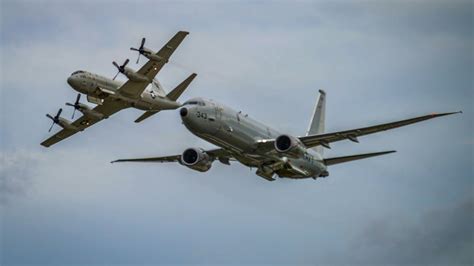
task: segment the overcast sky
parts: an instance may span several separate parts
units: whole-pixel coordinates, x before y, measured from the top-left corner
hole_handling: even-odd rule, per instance
[[[474,237],[473,120],[473,1],[269,2],[150,2],[40,1],[28,2],[0,1],[1,19],[0,202],[1,226],[0,264],[129,264],[218,263],[347,264],[362,263],[473,264]],[[266,181],[238,163],[226,166],[216,162],[208,173],[199,173],[176,164],[109,164],[115,158],[178,154],[188,147],[214,147],[188,132],[181,122],[177,111],[163,112],[139,124],[132,123],[142,113],[137,110],[126,110],[48,149],[38,144],[49,136],[50,121],[44,115],[64,108],[63,116],[69,118],[73,110],[63,105],[78,94],[67,85],[66,78],[79,68],[113,78],[116,70],[110,62],[130,59],[132,68],[137,55],[128,49],[146,36],[148,48],[158,49],[180,29],[191,32],[157,77],[168,91],[194,71],[199,74],[180,100],[201,96],[222,102],[286,133],[302,136],[307,128],[319,88],[327,91],[327,131],[334,131],[391,121],[429,113],[462,110],[464,114],[441,118],[386,132],[360,138],[360,144],[345,141],[335,144],[324,154],[328,157],[395,149],[398,153],[330,167],[330,177],[323,179]]]

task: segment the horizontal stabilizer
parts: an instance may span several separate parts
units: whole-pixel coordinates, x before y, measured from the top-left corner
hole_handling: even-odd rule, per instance
[[[144,113],[133,122],[138,123],[155,114],[159,112],[160,111],[148,111]]]
[[[330,165],[338,164],[347,162],[357,160],[383,155],[396,152],[395,150],[390,150],[392,151],[387,151],[371,153],[362,154],[354,155],[339,157],[330,158],[324,159],[324,161],[325,165],[329,166]]]
[[[167,95],[167,98],[173,101],[176,101],[180,96],[193,80],[197,75],[196,73],[193,73],[185,80],[181,83]]]

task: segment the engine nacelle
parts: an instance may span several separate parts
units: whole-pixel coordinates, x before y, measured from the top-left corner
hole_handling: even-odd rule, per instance
[[[130,80],[138,82],[150,82],[150,81],[147,77],[136,72],[131,69],[132,68],[125,67],[124,70],[123,74]]]
[[[180,160],[181,164],[182,164],[191,169],[196,170],[201,172],[205,172],[209,170],[211,167],[213,161],[208,154],[203,151],[203,150],[192,148],[187,148],[182,154]]]
[[[288,135],[281,135],[276,138],[276,139],[274,144],[275,148],[278,152],[290,155],[295,157],[303,155],[305,153],[305,149],[301,143],[298,139],[292,136]]]
[[[168,60],[165,61],[164,59],[154,53],[147,53],[145,54],[144,55],[144,56],[151,60],[158,62],[160,62],[160,63],[164,61],[165,64],[166,62],[167,64]]]

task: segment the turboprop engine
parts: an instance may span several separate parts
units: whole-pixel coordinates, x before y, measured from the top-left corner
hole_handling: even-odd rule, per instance
[[[113,65],[119,70],[113,79],[114,81],[115,79],[119,73],[121,73],[125,75],[130,80],[138,82],[151,82],[147,77],[143,75],[136,72],[130,68],[125,66],[129,63],[129,59],[125,59],[127,60],[121,65],[118,65],[114,60]]]
[[[211,167],[213,161],[209,155],[202,150],[193,148],[187,148],[182,154],[180,160],[181,164],[182,164],[191,169],[196,170],[201,172],[205,172],[209,170]]]
[[[290,156],[297,157],[302,155],[305,153],[305,149],[302,143],[296,138],[292,136],[288,135],[281,135],[276,138],[276,139],[274,143],[275,148],[278,152],[286,154]]]
[[[140,55],[143,55],[149,59],[157,62],[161,62],[165,60],[156,54],[156,53],[149,49],[145,47],[144,46],[146,39],[144,38],[142,38],[139,48],[137,48],[131,47],[130,50],[137,51],[139,54],[136,63],[138,64],[140,57]],[[165,63],[169,62],[168,61],[167,59],[166,62],[162,62]]]

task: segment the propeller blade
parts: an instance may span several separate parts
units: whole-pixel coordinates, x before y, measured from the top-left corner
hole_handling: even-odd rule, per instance
[[[65,103],[65,105],[75,107],[75,105],[71,103]]]
[[[127,58],[121,67],[122,69],[129,63],[129,59]]]
[[[58,112],[55,117],[55,120],[59,118],[62,112],[62,108],[61,107],[58,111]]]
[[[131,50],[140,52],[140,50],[136,48],[132,47],[129,49]]]
[[[79,102],[81,97],[81,96],[80,92],[77,96],[75,103],[76,106]]]
[[[114,61],[111,63],[118,69],[120,69],[120,66]]]
[[[48,131],[49,133],[51,131],[55,123],[53,120],[53,124],[52,122],[51,126]]]
[[[138,56],[136,63],[137,65],[139,62],[139,61],[141,53],[139,53]]]
[[[75,115],[76,108],[75,107],[73,111],[72,118],[70,119],[74,119],[74,115]]]
[[[146,40],[147,39],[143,38],[142,39],[140,47],[140,51],[141,50],[145,47],[144,46]]]
[[[51,120],[55,120],[54,119],[50,114],[46,114],[46,117],[50,118]]]
[[[118,75],[120,72],[121,71],[117,72],[117,73],[113,78],[114,81],[115,79]]]

